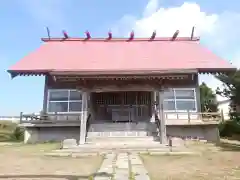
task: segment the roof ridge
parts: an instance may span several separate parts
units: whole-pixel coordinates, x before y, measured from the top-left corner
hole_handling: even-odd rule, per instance
[[[104,38],[79,38],[72,37],[68,38],[41,38],[41,40],[45,42],[58,41],[83,41],[94,42],[98,41],[103,42],[131,42],[148,41],[182,41],[199,41],[200,39],[200,37],[192,37],[194,38],[188,37],[178,37],[174,40],[172,40],[172,37],[156,37],[155,39],[147,38],[135,38],[131,39],[127,38],[110,38],[112,39]]]

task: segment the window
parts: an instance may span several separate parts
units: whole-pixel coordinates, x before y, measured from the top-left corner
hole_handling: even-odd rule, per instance
[[[78,112],[82,111],[82,99],[81,92],[76,90],[66,90],[50,89],[48,93],[48,105],[47,109],[49,113],[58,112],[56,113],[63,112],[61,113],[68,112]]]
[[[196,110],[195,101],[185,101],[181,100],[183,101],[179,100],[176,100],[176,109],[180,111],[184,111],[188,110],[191,111],[195,111]]]
[[[169,89],[169,90],[164,92],[164,99],[174,99],[174,90],[173,89]]]
[[[163,105],[164,109],[172,111],[175,111],[175,101],[173,100],[167,100],[169,101],[164,101]]]
[[[197,110],[196,103],[196,94],[195,89],[181,89],[175,88],[177,89],[169,89],[169,90],[164,92],[164,102],[163,104],[164,110],[169,111],[195,111]]]

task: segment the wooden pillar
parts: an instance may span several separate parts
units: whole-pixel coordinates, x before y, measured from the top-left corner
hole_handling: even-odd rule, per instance
[[[135,97],[135,106],[134,119],[136,123],[139,119],[138,116],[139,118],[139,112],[138,99],[138,94],[140,93],[136,92]]]
[[[88,109],[88,93],[85,91],[83,91],[82,94],[82,112],[81,116],[80,131],[80,138],[79,142],[80,146],[81,144],[85,144],[86,138],[86,127],[87,123]]]
[[[42,113],[46,114],[45,113],[49,110],[47,110],[48,98],[48,82],[49,76],[45,76],[44,89],[43,100],[43,104]]]
[[[161,124],[160,129],[161,143],[163,144],[167,144],[166,128],[165,117],[163,109],[163,102],[164,98],[163,94],[164,92],[162,89],[159,93],[159,113]]]
[[[89,97],[89,109],[91,116],[91,120],[94,121],[95,121],[95,102],[93,98],[93,94],[91,93],[89,93],[88,97],[89,95],[88,99]]]
[[[155,104],[156,102],[156,96],[157,92],[156,91],[152,91],[154,92],[151,92],[151,115],[152,113],[151,118],[151,122],[155,122],[155,116],[156,108],[155,110],[156,106]]]

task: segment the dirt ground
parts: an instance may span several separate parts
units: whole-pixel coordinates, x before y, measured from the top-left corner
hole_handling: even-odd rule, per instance
[[[144,155],[142,156],[145,166],[149,173],[151,180],[214,180],[233,180],[240,179],[240,142],[235,142],[224,141],[217,147],[212,145],[204,144],[192,144],[188,145],[193,149],[201,151],[203,155],[189,155],[167,156],[156,156]]]
[[[84,157],[80,158],[60,157],[45,157],[43,153],[57,148],[56,144],[25,145],[16,144],[5,147],[0,145],[0,179],[17,180],[15,179],[24,180],[69,180],[92,179],[88,177],[93,175],[100,166],[102,161],[102,157]]]

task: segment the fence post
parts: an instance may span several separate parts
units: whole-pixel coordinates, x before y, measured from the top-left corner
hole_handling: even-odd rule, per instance
[[[187,110],[188,122],[190,125],[190,114],[189,110]]]
[[[20,125],[22,123],[23,113],[24,112],[20,112]]]
[[[58,120],[58,116],[56,111],[54,114],[55,117],[52,119],[55,119],[56,122]]]

